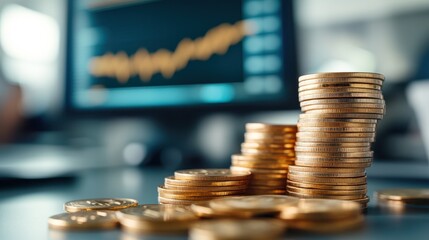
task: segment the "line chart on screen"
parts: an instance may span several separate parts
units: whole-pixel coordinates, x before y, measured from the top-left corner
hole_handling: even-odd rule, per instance
[[[159,73],[166,79],[172,78],[175,73],[187,67],[190,61],[208,61],[214,54],[223,55],[227,53],[230,47],[242,41],[244,37],[253,34],[256,30],[255,25],[248,20],[242,20],[233,24],[223,23],[207,31],[205,35],[195,39],[185,38],[181,40],[173,51],[163,48],[151,53],[146,49],[142,48],[138,49],[134,54],[130,55],[123,51],[115,53],[108,52],[100,56],[96,56],[90,59],[89,64],[89,72],[94,77],[107,77],[116,79],[120,83],[126,84],[132,77],[137,76],[144,82],[149,82],[155,74]]]

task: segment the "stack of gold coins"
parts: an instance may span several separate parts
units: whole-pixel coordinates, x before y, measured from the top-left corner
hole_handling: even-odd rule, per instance
[[[306,198],[326,198],[351,200],[361,203],[364,208],[369,200],[366,194],[366,176],[365,169],[371,165],[373,154],[370,147],[375,138],[375,130],[377,121],[383,118],[385,111],[385,104],[381,90],[384,79],[382,74],[370,73],[346,72],[342,73],[325,73],[306,75],[299,78],[299,101],[303,112],[299,117],[297,139],[295,150],[296,154],[295,166],[289,166],[288,183],[287,189],[290,195]]]
[[[251,174],[250,172],[233,172],[228,169],[191,169],[189,170],[184,170],[176,171],[174,176],[167,177],[163,186],[158,187],[158,191],[159,195],[158,200],[162,204],[190,205],[197,202],[205,201],[224,196],[241,195],[246,192]]]
[[[286,194],[286,180],[289,165],[293,164],[295,157],[294,149],[296,139],[297,125],[275,125],[259,123],[248,123],[246,126],[245,141],[241,146],[241,154],[232,155],[232,163],[231,170],[235,172],[246,171],[250,171],[252,175],[247,194],[252,195],[275,194]]]
[[[145,205],[142,205],[135,207],[122,210],[117,213],[118,218],[121,225],[124,230],[129,232],[144,233],[167,233],[186,232],[192,223],[198,220],[198,217],[192,212],[188,206],[166,205],[149,204]]]
[[[278,217],[285,220],[290,228],[313,232],[336,232],[348,230],[362,226],[364,222],[364,218],[362,214],[360,204],[351,201],[327,199],[300,199],[297,205],[284,208]]]

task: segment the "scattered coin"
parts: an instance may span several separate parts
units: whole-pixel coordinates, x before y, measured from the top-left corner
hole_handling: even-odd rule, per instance
[[[66,213],[62,213],[57,215],[51,216],[48,220],[48,224],[49,228],[61,230],[88,230],[109,229],[116,228],[118,224],[115,211],[96,210],[94,211],[85,211]]]
[[[415,189],[399,188],[397,189],[390,189],[380,190],[376,192],[376,197],[380,200],[396,201],[405,203],[409,203],[420,204],[429,205],[429,189]]]
[[[170,205],[148,204],[122,210],[117,213],[118,218],[121,225],[124,230],[133,232],[152,233],[158,233],[183,232],[187,231],[191,224],[195,222],[198,218],[189,207],[185,206]]]
[[[200,222],[196,224],[191,228],[189,236],[191,240],[209,239],[230,240],[246,240],[275,239],[280,239],[282,236],[286,228],[286,224],[285,224],[279,220],[270,219],[272,220],[251,219],[253,220],[215,220],[204,222]]]
[[[210,207],[216,211],[227,213],[243,212],[250,213],[253,215],[267,214],[272,213],[276,213],[280,212],[283,208],[297,204],[299,199],[292,197],[288,196],[270,195],[262,195],[258,196],[250,196],[234,197],[230,197],[215,199],[210,201]]]
[[[288,220],[295,220],[293,221],[302,220],[317,221],[338,219],[353,218],[361,215],[361,206],[357,203],[349,201],[328,199],[300,199],[298,203],[294,206],[284,208],[279,216],[281,219]]]
[[[89,199],[75,200],[64,203],[64,207],[65,211],[70,212],[88,211],[95,210],[118,210],[126,208],[133,207],[138,205],[138,201],[133,199],[121,198],[101,198],[97,199]]]

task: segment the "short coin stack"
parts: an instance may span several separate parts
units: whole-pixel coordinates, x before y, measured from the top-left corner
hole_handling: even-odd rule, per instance
[[[303,112],[299,117],[297,139],[295,150],[296,154],[295,166],[289,166],[288,182],[287,189],[290,195],[306,198],[327,198],[347,200],[351,200],[361,203],[364,208],[369,200],[367,196],[366,179],[365,169],[371,165],[373,153],[369,147],[375,138],[375,130],[377,121],[383,118],[385,111],[385,105],[381,90],[384,79],[384,75],[373,73],[342,72],[344,73],[324,73],[307,75],[299,78],[299,101]]]
[[[295,153],[294,149],[296,139],[297,125],[275,125],[259,123],[248,123],[246,126],[245,141],[241,146],[241,154],[232,155],[232,163],[231,170],[235,172],[246,171],[250,171],[252,175],[247,194],[252,195],[275,194],[286,194],[286,180],[289,165],[293,164],[295,159]]]
[[[174,176],[171,176],[166,178],[163,186],[158,187],[159,203],[164,204],[186,205],[190,205],[196,202],[206,201],[219,197],[244,194],[246,192],[251,174],[250,172],[233,172],[228,169],[191,169],[189,170],[184,170],[176,171]]]

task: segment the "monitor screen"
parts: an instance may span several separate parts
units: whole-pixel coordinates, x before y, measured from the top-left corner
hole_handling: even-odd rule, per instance
[[[278,106],[282,108],[297,108],[296,65],[291,1],[273,0],[164,0],[77,0],[69,1],[68,18],[67,82],[66,93],[68,107],[74,110],[87,110],[104,109],[109,110],[129,108],[138,109],[158,107],[223,105],[238,106]]]

